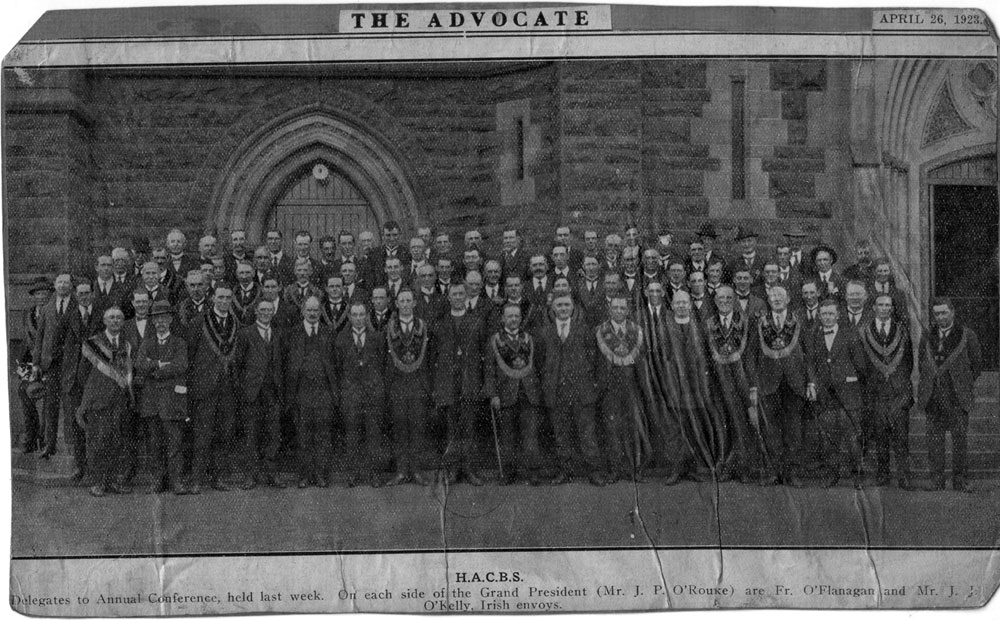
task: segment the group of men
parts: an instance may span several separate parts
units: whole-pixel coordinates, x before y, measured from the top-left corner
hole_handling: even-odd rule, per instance
[[[732,257],[721,255],[712,223],[707,223],[682,247],[667,233],[647,241],[636,227],[602,238],[588,230],[578,247],[569,227],[559,227],[543,251],[527,251],[518,230],[504,230],[499,251],[488,253],[481,233],[472,229],[455,249],[449,235],[421,227],[404,245],[398,223],[386,222],[379,246],[371,233],[322,238],[315,257],[311,233],[299,231],[288,253],[280,230],[266,230],[263,244],[251,250],[244,230],[232,231],[225,251],[211,233],[199,239],[197,255],[187,253],[185,234],[175,228],[154,248],[144,239],[96,258],[93,272],[38,281],[30,290],[36,304],[24,320],[29,349],[20,364],[26,432],[22,449],[47,458],[56,452],[59,419],[77,467],[74,480],[88,481],[91,494],[128,493],[145,446],[153,472],[152,491],[182,494],[284,484],[280,455],[294,456],[297,486],[330,486],[334,468],[346,472],[348,486],[465,481],[478,486],[496,470],[501,482],[560,483],[580,475],[596,485],[655,476],[667,485],[686,479],[832,486],[844,477],[861,486],[867,458],[873,461],[878,485],[889,484],[894,468],[898,486],[911,489],[908,443],[910,407],[927,413],[932,488],[945,488],[944,434],[953,434],[952,487],[965,488],[968,415],[982,359],[975,333],[956,322],[950,300],[932,300],[933,322],[916,344],[910,333],[910,303],[893,279],[891,263],[860,242],[857,262],[841,272],[832,247],[802,248],[805,232],[793,228],[766,257],[753,230],[738,228]],[[911,382],[915,363],[919,371],[918,391]]]

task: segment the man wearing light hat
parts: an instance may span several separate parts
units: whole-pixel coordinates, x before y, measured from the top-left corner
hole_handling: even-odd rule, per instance
[[[807,236],[804,230],[799,225],[793,225],[787,232],[783,233],[786,239],[791,253],[790,259],[790,264],[793,269],[797,269],[804,278],[808,278],[814,274],[814,267],[809,253],[804,250],[802,245]]]
[[[749,271],[753,285],[758,283],[762,280],[763,258],[757,254],[757,233],[751,229],[740,226],[737,230],[735,240],[739,245],[740,255],[733,259],[729,265],[729,272],[733,274],[743,270]]]
[[[173,311],[168,301],[162,300],[154,303],[149,313],[156,332],[141,341],[135,363],[136,372],[143,378],[143,393],[140,402],[139,412],[149,430],[153,475],[151,492],[158,493],[171,489],[174,494],[183,494],[188,492],[182,481],[183,461],[183,434],[187,416],[186,376],[187,372],[187,349],[185,339],[171,333]]]

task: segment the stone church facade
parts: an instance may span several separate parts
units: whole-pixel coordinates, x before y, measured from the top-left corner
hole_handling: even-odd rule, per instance
[[[755,227],[768,247],[794,224],[838,250],[845,264],[852,262],[854,240],[865,238],[894,261],[919,319],[944,267],[934,263],[975,243],[976,261],[988,284],[980,295],[996,317],[997,216],[996,212],[997,62],[977,59],[649,59],[323,65],[34,69],[4,69],[4,161],[8,302],[14,311],[26,307],[24,284],[40,274],[87,271],[94,255],[143,235],[158,241],[174,225],[196,238],[205,230],[246,229],[253,240],[268,226],[307,227],[318,233],[377,228],[388,219],[400,221],[406,235],[422,224],[456,234],[475,227],[496,247],[503,228],[520,228],[529,246],[547,243],[556,225],[570,224],[577,235],[594,226],[602,235],[635,222],[648,236],[668,229],[681,241],[708,220],[730,239],[737,225]],[[318,184],[309,178],[318,162],[330,171],[330,182]],[[960,212],[971,198],[991,204]]]

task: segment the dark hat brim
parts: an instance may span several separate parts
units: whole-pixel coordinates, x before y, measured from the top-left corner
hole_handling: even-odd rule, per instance
[[[831,264],[836,264],[838,259],[838,255],[834,249],[828,246],[818,246],[811,251],[810,256],[814,265],[815,265],[817,256],[819,252],[824,251],[830,254],[831,258]]]

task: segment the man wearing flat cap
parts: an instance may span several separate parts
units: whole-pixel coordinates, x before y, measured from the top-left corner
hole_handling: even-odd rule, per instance
[[[714,226],[711,222],[704,222],[695,235],[700,239],[703,246],[705,262],[708,263],[718,260],[722,261],[723,265],[727,265],[728,261],[724,254],[715,247],[716,240],[718,236]]]
[[[54,290],[52,283],[46,278],[42,277],[35,280],[28,291],[34,306],[23,314],[24,353],[18,358],[17,369],[20,380],[18,392],[21,401],[24,420],[24,434],[22,448],[23,453],[31,453],[40,448],[42,432],[38,410],[36,406],[37,398],[32,398],[40,390],[44,395],[44,387],[38,379],[38,370],[32,362],[32,351],[37,340],[42,313]]]

